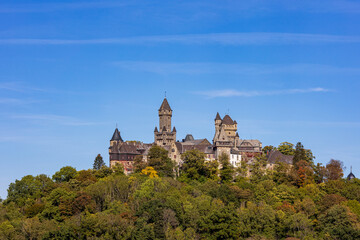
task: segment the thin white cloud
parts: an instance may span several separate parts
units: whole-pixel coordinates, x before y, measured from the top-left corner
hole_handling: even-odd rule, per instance
[[[265,0],[230,1],[221,1],[211,0],[203,1],[199,0],[183,1],[172,1],[171,4],[165,4],[161,1],[139,1],[134,0],[130,1],[97,1],[75,2],[71,3],[65,2],[52,2],[24,4],[2,4],[0,8],[0,13],[35,13],[59,11],[68,11],[94,9],[108,9],[128,7],[129,11],[137,9],[140,4],[143,10],[150,13],[162,7],[169,11],[176,9],[176,12],[189,12],[195,15],[203,15],[210,14],[215,12],[225,14],[240,13],[255,14],[261,12],[270,12],[287,11],[292,12],[296,11],[309,12],[319,12],[356,13],[360,13],[360,5],[358,1],[340,0],[281,0],[275,0],[271,1]]]
[[[256,64],[234,63],[199,62],[163,62],[141,61],[118,61],[113,64],[123,69],[139,72],[139,71],[148,72],[159,74],[192,74],[227,73],[249,75],[263,75],[287,73],[300,74],[351,74],[360,74],[360,68],[341,67],[317,64],[302,64],[304,63],[283,65],[269,64]]]
[[[27,86],[24,84],[20,82],[0,82],[0,90],[6,90],[18,92],[35,91],[45,92],[48,91],[44,89]]]
[[[128,5],[132,2],[124,3],[126,2],[118,2],[114,1],[112,2],[106,1],[92,2],[86,1],[88,2],[76,2],[70,3],[64,2],[52,3],[50,2],[46,3],[18,4],[14,4],[2,5],[0,8],[0,13],[24,13],[39,12],[39,13],[43,12],[64,11],[80,10],[87,9],[91,9],[95,8],[97,9],[106,8],[110,8],[123,7]]]
[[[231,89],[220,90],[208,91],[203,91],[193,92],[196,94],[205,96],[210,98],[225,97],[250,97],[263,96],[284,95],[294,94],[305,93],[324,92],[328,92],[331,90],[325,88],[317,87],[318,88],[298,89],[285,89],[281,90],[263,91],[242,91]]]
[[[87,39],[53,39],[23,38],[0,39],[0,44],[5,45],[92,45],[107,44],[128,45],[132,44],[136,45],[143,44],[161,44],[165,43],[178,44],[199,44],[238,45],[265,45],[269,44],[274,45],[295,44],[344,43],[360,43],[360,36],[331,35],[323,34],[290,33],[263,32],[259,32],[255,33],[220,33],[198,34],[170,35],[148,36],[125,37],[121,38],[109,38]]]
[[[29,114],[27,115],[14,115],[10,116],[10,118],[17,119],[30,120],[44,122],[50,122],[62,125],[73,126],[86,126],[102,124],[104,123],[97,122],[83,121],[73,117],[59,115],[47,114]]]

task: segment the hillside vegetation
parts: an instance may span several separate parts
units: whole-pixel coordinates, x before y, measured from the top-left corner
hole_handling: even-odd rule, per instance
[[[148,163],[143,162],[137,157],[135,164],[135,173],[125,176],[120,165],[112,169],[102,166],[98,155],[95,169],[77,171],[69,166],[63,167],[50,178],[46,175],[26,176],[9,185],[8,198],[0,204],[0,239],[190,239],[360,239],[360,182],[357,178],[350,181],[343,179],[342,166],[340,161],[332,160],[326,166],[314,165],[311,155],[300,149],[291,147],[295,162],[293,167],[280,163],[272,170],[265,170],[265,153],[252,165],[243,164],[238,168],[232,168],[226,155],[221,156],[218,162],[208,162],[204,160],[204,154],[195,150],[186,152],[183,156],[184,163],[182,168],[174,170],[174,165],[162,148],[154,147],[150,150]],[[247,170],[251,170],[251,176],[247,176]]]

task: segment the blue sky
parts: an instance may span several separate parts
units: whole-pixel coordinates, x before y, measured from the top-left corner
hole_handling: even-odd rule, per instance
[[[184,1],[0,1],[0,149],[2,166],[0,170],[0,197],[5,198],[8,185],[26,174],[52,174],[63,166],[70,165],[80,170],[90,168],[96,155],[100,153],[108,164],[107,148],[116,124],[125,140],[153,141],[153,129],[158,123],[157,111],[166,92],[173,111],[173,123],[176,127],[179,141],[189,132],[195,137],[212,139],[214,132],[214,118],[217,111],[223,116],[228,112],[238,123],[238,131],[241,138],[260,139],[264,145],[277,145],[285,140],[294,143],[299,141],[312,150],[317,161],[325,164],[332,158],[343,161],[348,175],[351,164],[355,175],[360,176],[360,107],[360,58],[360,1],[318,0],[197,1]]]

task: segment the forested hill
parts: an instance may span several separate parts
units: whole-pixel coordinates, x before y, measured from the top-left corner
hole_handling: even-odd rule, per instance
[[[184,163],[182,168],[174,170],[173,164],[165,151],[155,147],[150,150],[149,159],[147,163],[138,158],[135,165],[136,172],[128,176],[124,175],[123,170],[119,165],[112,169],[105,167],[99,157],[95,162],[94,169],[78,171],[71,167],[63,167],[50,178],[46,175],[26,176],[9,186],[7,199],[0,204],[0,239],[192,239],[355,239],[360,239],[360,182],[357,178],[349,181],[343,178],[341,164],[337,161],[332,161],[323,168],[301,159],[293,168],[279,163],[274,170],[266,170],[261,156],[251,167],[244,164],[238,168],[232,168],[225,155],[220,158],[220,168],[217,162],[205,162],[203,153],[196,151],[186,152],[183,156]],[[245,168],[251,169],[251,176],[247,177]]]

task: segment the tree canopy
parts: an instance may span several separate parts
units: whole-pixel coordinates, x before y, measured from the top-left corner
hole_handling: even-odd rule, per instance
[[[182,157],[183,164],[176,177],[174,165],[169,160],[167,151],[154,146],[151,150],[146,163],[142,157],[137,159],[139,171],[127,176],[120,165],[110,168],[103,166],[99,169],[78,170],[69,166],[64,167],[55,173],[52,178],[42,174],[36,176],[28,175],[10,184],[7,198],[0,203],[0,239],[262,239],[266,240],[283,239],[360,239],[360,179],[349,181],[343,178],[343,164],[337,160],[332,160],[325,166],[315,165],[302,153],[302,145],[298,144],[294,149],[294,156],[298,153],[299,159],[294,166],[278,164],[271,170],[265,168],[264,156],[260,156],[251,163],[242,162],[241,166],[235,169],[231,166],[228,155],[219,155],[219,162],[206,160],[204,154],[197,150],[187,151]],[[245,170],[251,171],[251,175],[243,174]]]

